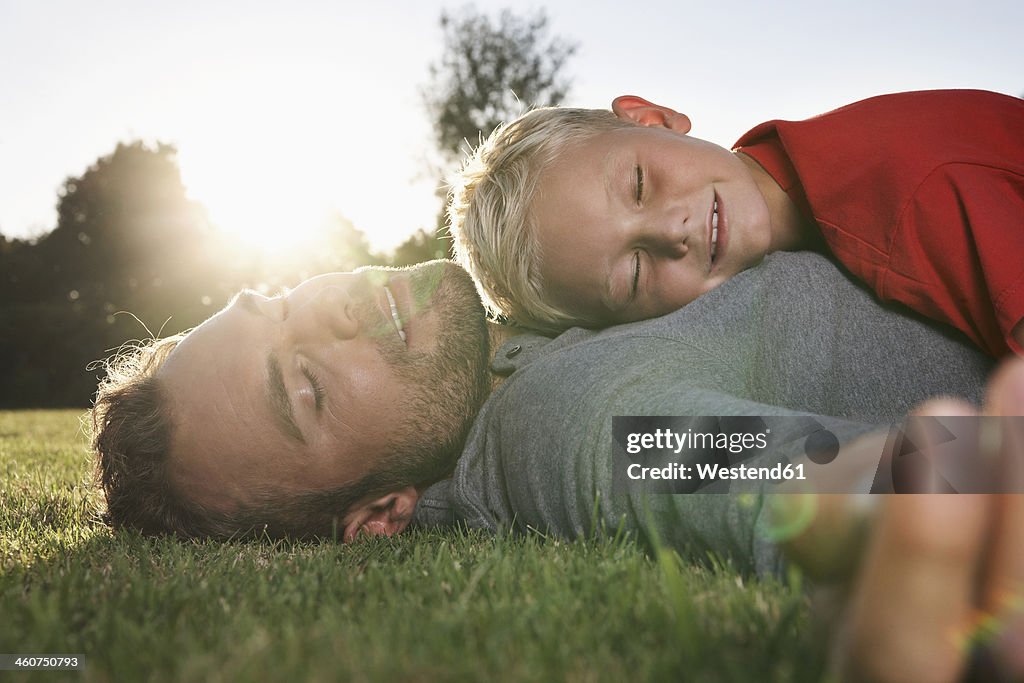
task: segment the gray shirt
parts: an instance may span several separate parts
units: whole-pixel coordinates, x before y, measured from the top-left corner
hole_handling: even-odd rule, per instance
[[[778,559],[757,532],[762,519],[762,497],[713,494],[665,495],[611,494],[612,417],[619,415],[773,415],[812,414],[843,442],[904,415],[911,407],[935,395],[957,395],[977,403],[993,363],[953,331],[926,324],[907,311],[883,307],[828,260],[813,253],[777,253],[678,311],[660,318],[597,331],[572,329],[553,340],[534,335],[515,336],[498,350],[491,369],[508,377],[482,408],[452,478],[427,489],[416,509],[416,522],[425,526],[457,522],[493,530],[534,528],[566,539],[621,529],[647,540],[653,535],[688,556],[702,558],[711,553],[727,557],[744,569],[769,570]]]

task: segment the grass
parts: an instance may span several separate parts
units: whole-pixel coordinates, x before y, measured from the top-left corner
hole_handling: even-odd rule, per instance
[[[806,600],[795,577],[788,584],[740,577],[728,569],[686,565],[670,552],[653,559],[628,542],[611,538],[569,543],[539,536],[497,537],[463,530],[417,531],[395,539],[373,539],[355,544],[262,542],[235,543],[181,542],[113,533],[95,519],[96,494],[88,485],[89,460],[76,412],[0,412],[0,653],[80,653],[88,664],[82,672],[0,672],[0,680],[81,681],[366,681],[389,680],[611,681],[632,680],[743,681],[819,681],[822,652]]]

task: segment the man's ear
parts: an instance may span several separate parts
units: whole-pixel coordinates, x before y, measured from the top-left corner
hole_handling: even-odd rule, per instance
[[[688,133],[691,128],[691,122],[687,116],[667,107],[655,104],[637,96],[625,95],[613,99],[612,110],[619,119],[631,121],[644,126],[660,126],[684,134]]]
[[[384,535],[391,536],[404,530],[411,520],[418,497],[418,492],[415,487],[409,486],[375,499],[359,503],[346,514],[343,519],[344,532],[343,541],[349,543],[355,540],[360,533],[372,536]]]

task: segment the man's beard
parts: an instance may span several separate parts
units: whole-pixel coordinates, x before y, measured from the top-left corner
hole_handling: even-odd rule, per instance
[[[469,274],[453,264],[446,264],[408,272],[413,312],[426,307],[432,309],[437,317],[438,340],[431,352],[411,352],[400,343],[389,321],[390,333],[379,338],[380,354],[407,389],[403,409],[406,419],[393,430],[389,443],[389,463],[380,463],[386,469],[403,465],[395,460],[400,457],[408,468],[410,459],[443,457],[439,451],[444,451],[452,466],[457,455],[450,452],[460,448],[475,417],[488,394],[490,383],[487,367],[490,359],[489,336],[483,307]],[[379,315],[376,303],[367,303],[375,308],[374,315]]]

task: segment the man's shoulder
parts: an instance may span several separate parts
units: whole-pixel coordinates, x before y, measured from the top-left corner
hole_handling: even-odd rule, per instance
[[[815,252],[801,251],[797,252],[778,252],[771,254],[755,267],[742,272],[687,305],[660,317],[596,330],[573,328],[552,339],[535,334],[523,334],[506,341],[495,356],[495,367],[503,374],[508,374],[544,356],[570,351],[577,352],[584,348],[591,354],[602,355],[601,347],[619,346],[626,340],[657,338],[697,346],[704,340],[735,333],[737,324],[744,325],[757,311],[757,304],[761,303],[794,308],[803,308],[833,292],[857,287],[831,260]],[[626,361],[618,357],[619,364]]]
[[[579,395],[581,385],[591,386],[591,394],[610,397],[635,381],[649,387],[661,381],[735,391],[738,377],[749,364],[755,347],[774,335],[788,335],[792,320],[805,319],[828,307],[829,302],[843,298],[854,285],[826,258],[813,252],[782,252],[770,255],[759,266],[743,272],[684,307],[661,317],[598,330],[572,329],[551,340],[531,335],[512,338],[497,351],[493,367],[498,373],[509,377],[504,388],[523,400],[523,391],[556,403],[571,386],[573,395]]]

